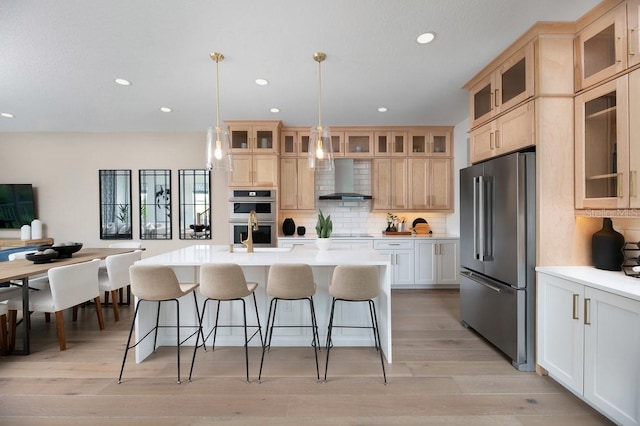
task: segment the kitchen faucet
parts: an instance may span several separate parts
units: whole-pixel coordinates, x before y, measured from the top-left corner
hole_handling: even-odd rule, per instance
[[[248,222],[247,240],[241,241],[247,248],[247,253],[254,253],[253,242],[252,231],[258,231],[258,221],[256,212],[252,209],[249,213]]]

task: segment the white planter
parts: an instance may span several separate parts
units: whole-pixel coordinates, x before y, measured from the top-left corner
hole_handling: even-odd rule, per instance
[[[330,248],[331,244],[331,238],[320,238],[316,239],[316,244],[319,250],[327,250]]]

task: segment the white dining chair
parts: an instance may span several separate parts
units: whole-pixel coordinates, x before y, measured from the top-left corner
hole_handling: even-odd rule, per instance
[[[7,318],[8,308],[6,304],[0,302],[0,354],[6,354],[8,351],[8,346],[7,325]]]
[[[98,284],[98,270],[100,261],[96,258],[92,261],[51,268],[48,272],[49,284],[49,289],[30,293],[29,302],[29,311],[36,312],[55,313],[59,346],[61,351],[66,350],[66,342],[63,311],[69,308],[74,308],[73,321],[77,319],[77,306],[88,301],[94,301],[100,331],[105,328],[100,300],[100,292]],[[15,334],[17,311],[22,309],[22,298],[12,298],[7,303],[9,310],[9,324],[11,340],[10,348],[15,347]]]
[[[49,285],[48,277],[47,274],[43,274],[35,276],[29,278],[29,286],[31,289],[40,290],[47,289]],[[22,259],[26,259],[26,255],[30,253],[35,253],[36,250],[31,249],[26,251],[15,252],[8,255],[8,260],[13,261]]]
[[[106,264],[106,270],[99,270],[99,290],[107,294],[111,294],[113,302],[114,318],[116,322],[119,321],[119,310],[116,297],[119,289],[127,287],[130,283],[129,268],[137,261],[141,259],[141,249],[134,252],[107,256],[105,260]],[[105,295],[105,305],[107,298]]]
[[[110,243],[107,248],[129,248],[138,249],[142,250],[142,242],[138,241],[118,241],[120,242]],[[119,303],[129,305],[131,299],[130,290],[130,286],[128,285],[119,290]],[[106,261],[102,260],[100,266],[100,271],[102,272],[106,271]],[[109,296],[110,292],[105,292],[104,299],[105,305],[109,303]],[[123,301],[123,289],[126,288],[127,292],[127,301],[125,304]]]

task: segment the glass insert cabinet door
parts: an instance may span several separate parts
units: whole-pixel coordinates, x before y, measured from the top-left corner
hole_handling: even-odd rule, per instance
[[[179,170],[179,239],[211,239],[210,200],[210,173],[205,170]]]
[[[600,86],[576,97],[576,208],[626,208],[629,204],[629,153],[628,124],[628,99],[626,76]]]
[[[153,239],[157,240],[168,240],[172,239],[171,202],[171,170],[139,170],[140,213],[140,240],[147,240]]]
[[[106,240],[113,239],[132,239],[132,219],[131,186],[131,170],[99,170],[100,212],[100,239]]]

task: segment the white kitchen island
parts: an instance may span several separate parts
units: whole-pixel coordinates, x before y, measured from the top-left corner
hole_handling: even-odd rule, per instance
[[[292,248],[256,248],[254,253],[247,253],[236,249],[231,253],[228,246],[204,245],[195,245],[140,260],[137,264],[170,266],[175,272],[180,282],[198,282],[199,266],[206,263],[236,263],[241,266],[247,280],[259,283],[256,294],[260,319],[264,333],[266,329],[266,318],[270,299],[265,292],[269,267],[276,263],[306,263],[312,267],[317,289],[314,300],[321,344],[325,344],[331,303],[328,288],[334,267],[341,264],[374,265],[379,269],[380,294],[376,301],[377,315],[380,330],[381,346],[388,363],[392,362],[390,259],[371,249],[321,251],[309,246],[296,246]],[[367,303],[340,303],[336,304],[335,324],[363,326],[371,325]],[[293,301],[280,301],[275,325],[311,324],[308,303]],[[312,338],[310,328],[275,328],[271,346],[310,346]],[[371,329],[334,329],[332,339],[335,346],[375,346]],[[144,336],[155,324],[157,305],[144,301],[140,307],[136,325],[136,336]],[[242,302],[221,303],[219,324],[242,324]],[[228,346],[243,346],[244,331],[239,327],[219,329],[215,345]],[[198,324],[192,294],[180,299],[180,320],[181,326]],[[176,346],[175,327],[160,328],[157,346]],[[175,325],[175,304],[163,303],[160,315],[160,325]],[[141,362],[153,352],[153,336],[149,337],[136,347],[136,362]],[[216,302],[209,302],[203,324],[205,334],[214,325]],[[256,323],[253,302],[247,297],[247,325]],[[195,329],[185,328],[180,332],[186,339]],[[260,341],[257,335],[249,345],[260,346]],[[202,309],[204,299],[198,294],[198,309]],[[185,343],[195,345],[195,336]]]

